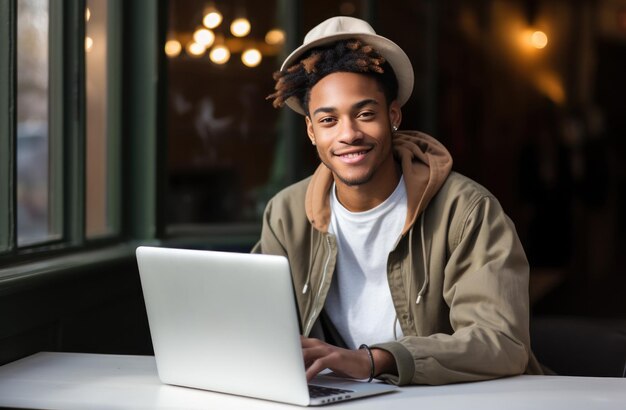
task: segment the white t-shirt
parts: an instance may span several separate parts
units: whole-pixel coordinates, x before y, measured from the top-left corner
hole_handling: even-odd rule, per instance
[[[362,344],[372,344],[394,340],[394,325],[398,339],[403,335],[397,320],[387,279],[387,257],[401,234],[406,219],[407,207],[406,187],[402,176],[396,188],[385,201],[373,209],[363,212],[350,212],[339,202],[333,184],[331,200],[331,219],[329,231],[337,237],[338,255],[336,269],[325,304],[327,314],[349,348],[355,349]]]

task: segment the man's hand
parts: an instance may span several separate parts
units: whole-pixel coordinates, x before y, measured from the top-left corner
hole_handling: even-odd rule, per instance
[[[367,353],[364,349],[354,350],[345,349],[334,346],[313,338],[307,338],[302,336],[301,340],[306,371],[307,380],[309,381],[320,372],[327,368],[341,376],[359,379],[366,379],[370,377],[371,367],[370,360]],[[376,375],[383,373],[397,373],[395,361],[392,355],[386,351],[379,349],[371,349],[374,359]]]

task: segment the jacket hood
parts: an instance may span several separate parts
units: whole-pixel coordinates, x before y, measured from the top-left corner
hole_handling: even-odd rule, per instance
[[[392,138],[394,157],[400,163],[407,191],[407,217],[402,233],[406,233],[439,190],[450,173],[452,166],[452,157],[445,147],[433,137],[417,131],[400,131],[394,133]],[[327,232],[330,221],[330,191],[333,181],[332,172],[322,163],[314,173],[307,189],[305,200],[305,208],[307,217],[312,225],[321,232]]]

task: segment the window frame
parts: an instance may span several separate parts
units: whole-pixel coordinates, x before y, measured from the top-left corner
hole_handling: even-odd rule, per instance
[[[162,131],[161,116],[157,115],[162,80],[158,75],[161,69],[157,63],[164,33],[161,21],[164,15],[165,0],[143,4],[125,3],[121,0],[109,0],[109,37],[112,53],[106,58],[110,74],[108,110],[108,148],[112,154],[107,157],[107,214],[113,229],[113,234],[88,238],[85,229],[85,161],[86,157],[85,102],[85,0],[62,2],[50,1],[50,101],[49,129],[63,139],[49,152],[61,165],[58,170],[59,181],[55,187],[61,194],[64,206],[52,205],[53,216],[62,219],[62,239],[28,246],[17,246],[16,217],[16,44],[17,1],[0,2],[0,57],[3,62],[0,66],[0,295],[36,279],[43,280],[57,274],[88,270],[96,264],[121,258],[133,258],[136,246],[141,243],[156,244],[156,205],[158,157]]]
[[[15,178],[15,163],[13,154],[15,145],[15,102],[12,97],[15,93],[14,87],[16,83],[15,57],[15,8],[13,2],[0,2],[0,61],[5,62],[0,65],[0,255],[12,252],[15,241],[15,225],[12,221],[15,217],[15,186],[11,183]]]

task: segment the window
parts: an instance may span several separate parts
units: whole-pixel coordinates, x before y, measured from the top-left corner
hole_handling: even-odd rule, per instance
[[[20,254],[71,248],[76,249],[105,238],[120,238],[121,168],[121,39],[118,28],[121,23],[121,0],[97,0],[58,2],[47,0],[17,0],[1,3],[0,8],[0,123],[0,255],[5,254],[4,260]]]

